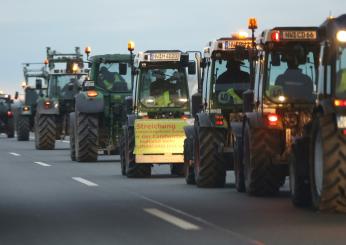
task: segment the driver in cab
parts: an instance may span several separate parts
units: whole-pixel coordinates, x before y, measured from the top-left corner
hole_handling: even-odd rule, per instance
[[[226,66],[227,70],[219,76],[216,82],[216,84],[222,84],[243,83],[250,83],[250,74],[241,70],[241,65],[245,64],[241,60],[233,59],[232,59],[228,61]],[[242,97],[242,93],[245,91],[236,90],[233,88],[231,88],[227,90],[227,92],[233,98],[233,102],[236,104],[240,104],[243,102]]]

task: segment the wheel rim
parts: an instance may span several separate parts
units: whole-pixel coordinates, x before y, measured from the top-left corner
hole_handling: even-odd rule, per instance
[[[323,186],[323,168],[324,164],[323,159],[323,152],[322,145],[321,134],[319,130],[316,135],[314,147],[314,176],[315,188],[318,195],[320,196],[322,192]]]

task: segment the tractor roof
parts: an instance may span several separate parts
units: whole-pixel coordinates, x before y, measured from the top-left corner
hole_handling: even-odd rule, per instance
[[[329,18],[321,24],[320,28],[325,38],[335,40],[337,32],[341,30],[344,31],[346,31],[346,14],[343,14],[338,17],[334,18],[333,17]]]
[[[92,62],[96,62],[100,63],[103,62],[108,63],[115,62],[130,62],[130,54],[106,54],[102,55],[97,55],[90,57],[90,61]]]

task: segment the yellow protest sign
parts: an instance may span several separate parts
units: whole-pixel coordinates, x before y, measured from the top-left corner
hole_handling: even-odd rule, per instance
[[[183,147],[185,136],[184,132],[184,128],[187,124],[184,120],[180,119],[137,119],[135,122],[135,145],[134,154],[138,155],[145,154],[162,154],[183,153]]]

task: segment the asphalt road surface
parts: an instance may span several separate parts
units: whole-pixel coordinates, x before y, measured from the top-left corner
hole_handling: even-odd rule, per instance
[[[257,198],[237,193],[232,184],[232,172],[228,173],[228,187],[221,189],[200,189],[186,184],[182,178],[169,177],[169,168],[165,166],[154,167],[152,179],[128,179],[121,175],[119,156],[101,156],[99,162],[91,163],[72,163],[69,158],[68,141],[57,141],[56,150],[48,151],[34,151],[34,142],[19,142],[14,139],[7,139],[3,134],[0,138],[0,245],[17,245],[77,244],[86,245],[169,244],[179,245],[186,244],[206,245],[235,244],[346,244],[346,216],[339,214],[323,214],[314,212],[308,209],[300,209],[293,207],[290,201],[286,185],[278,197],[268,198]]]

